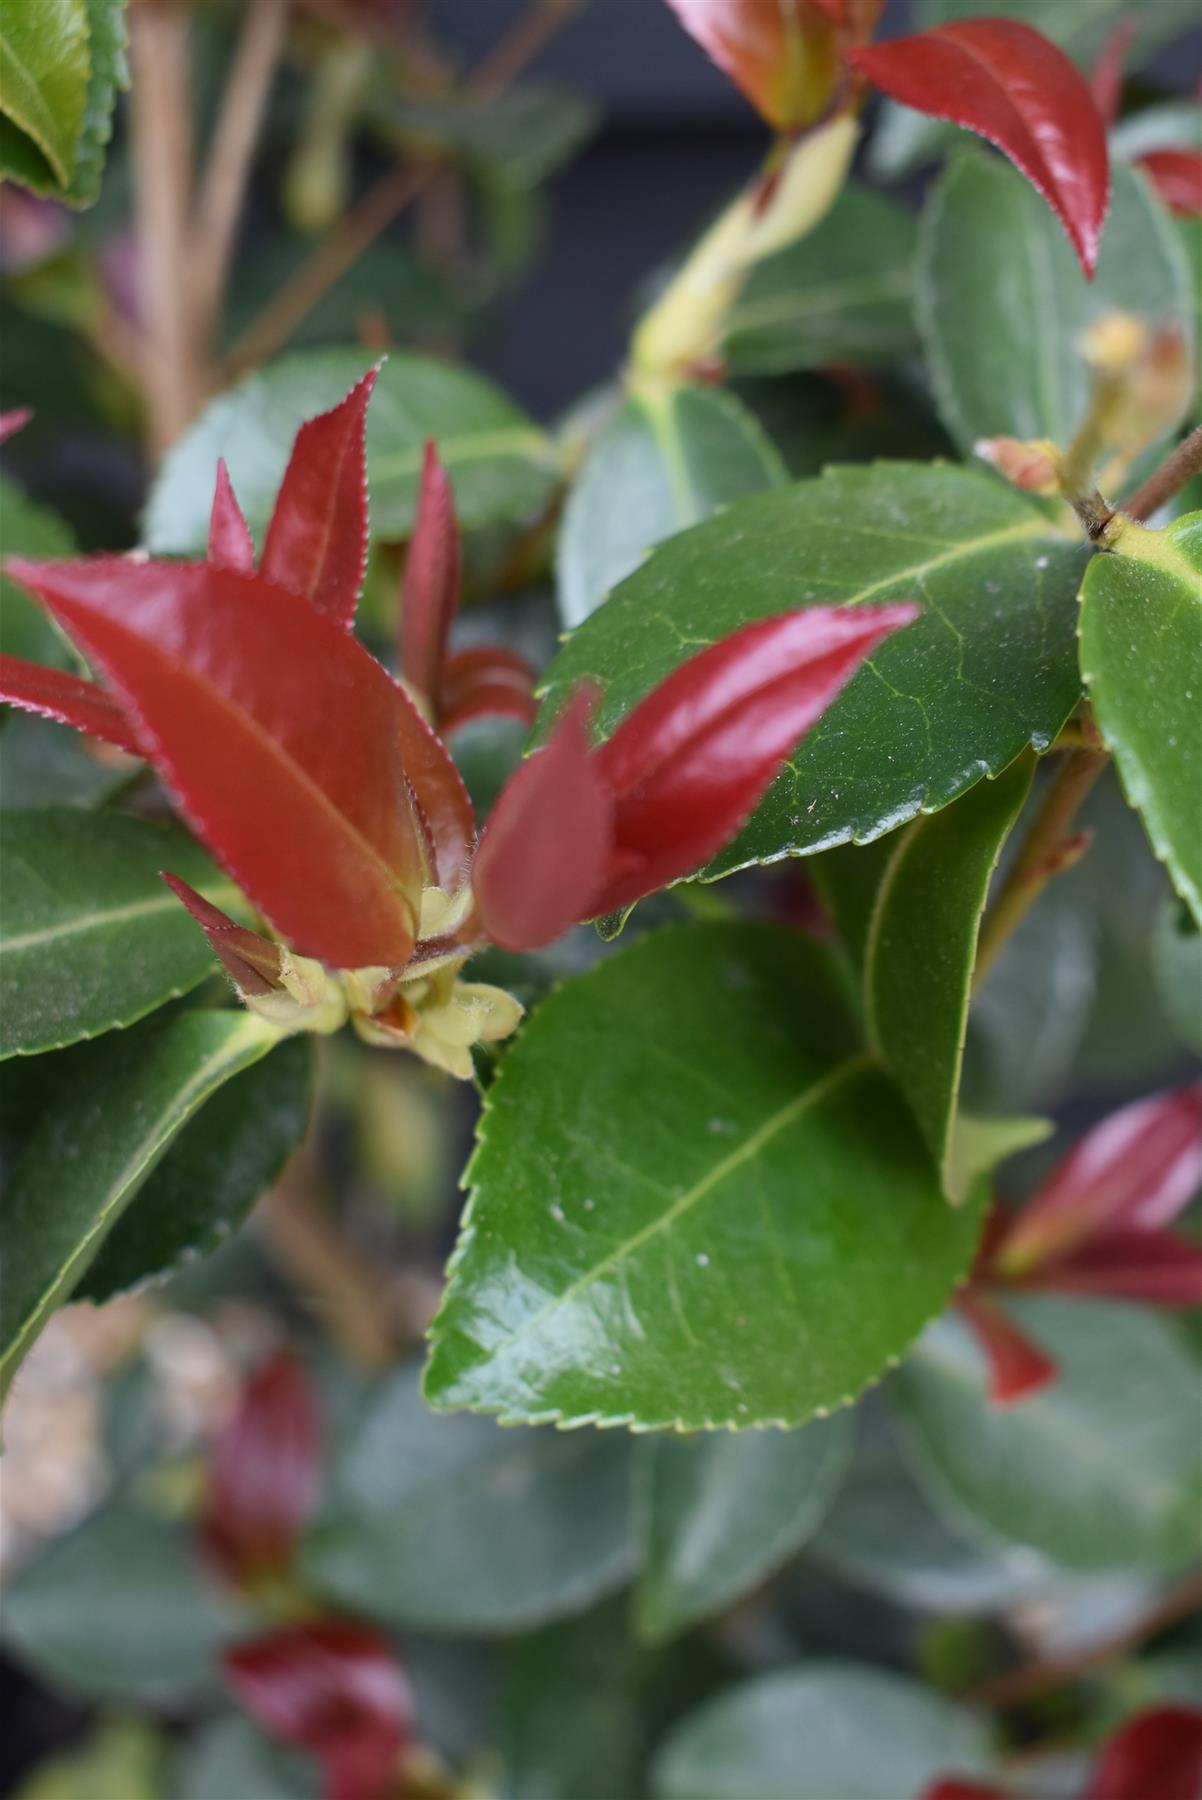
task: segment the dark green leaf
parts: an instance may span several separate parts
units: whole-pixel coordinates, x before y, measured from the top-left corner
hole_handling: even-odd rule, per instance
[[[178,1757],[170,1800],[216,1800],[217,1795],[236,1800],[318,1800],[322,1787],[320,1764],[314,1756],[271,1741],[248,1718],[229,1716],[205,1725],[186,1745]]]
[[[1163,533],[1130,533],[1120,540],[1120,553],[1098,558],[1083,584],[1080,627],[1082,669],[1102,735],[1114,755],[1126,794],[1140,812],[1156,855],[1166,864],[1175,887],[1198,920],[1202,920],[1202,618],[1202,511],[1178,520]]]
[[[234,1635],[241,1621],[239,1611],[207,1577],[192,1530],[125,1503],[115,1501],[42,1553],[11,1582],[0,1622],[0,1639],[13,1654],[69,1693],[90,1700],[119,1701],[141,1707],[172,1706],[210,1695],[219,1685],[215,1656],[220,1643]]]
[[[1120,308],[1158,325],[1178,326],[1192,342],[1193,299],[1188,267],[1166,211],[1153,199],[1143,179],[1121,165],[1113,169],[1113,193],[1095,278],[1087,282],[1057,220],[1024,177],[999,157],[967,150],[955,158],[932,191],[923,216],[916,283],[917,311],[943,423],[967,454],[980,438],[1008,434],[1024,439],[1045,437],[1066,446],[1082,421],[1088,401],[1089,371],[1080,349],[1081,333],[1100,316]]]
[[[655,1800],[883,1800],[887,1796],[916,1800],[939,1776],[953,1773],[967,1777],[989,1772],[987,1729],[973,1715],[903,1677],[857,1665],[832,1662],[779,1671],[732,1688],[691,1715],[671,1734],[655,1765]]]
[[[212,1251],[241,1224],[249,1209],[270,1186],[303,1135],[311,1101],[313,1066],[312,1039],[302,1035],[287,1041],[222,1087],[181,1132],[115,1225],[76,1290],[75,1297],[99,1303],[150,1280],[163,1278],[185,1263]]]
[[[1164,1008],[1183,1045],[1202,1056],[1202,934],[1182,906],[1170,897],[1162,909],[1153,943],[1153,965]]]
[[[815,1531],[830,1504],[848,1464],[854,1431],[851,1413],[845,1411],[795,1431],[717,1434],[693,1441],[665,1437],[639,1445],[636,1486],[644,1547],[643,1566],[636,1593],[636,1609],[641,1633],[652,1640],[667,1637],[720,1610],[772,1575]]]
[[[92,206],[99,197],[107,147],[110,140],[117,89],[128,87],[129,77],[126,56],[125,0],[86,0],[89,30],[90,70],[83,126],[76,149],[75,167],[69,184],[60,196],[67,204],[79,208]]]
[[[1021,757],[993,781],[981,781],[953,806],[911,822],[904,830],[867,847],[844,847],[815,862],[815,878],[831,905],[851,951],[860,964],[869,1041],[906,1096],[954,1199],[962,1198],[964,1189],[949,1183],[949,1166],[978,932],[993,869],[1030,789],[1034,759]]]
[[[557,579],[560,614],[567,626],[575,626],[597,608],[611,589],[633,571],[654,544],[704,519],[731,500],[779,484],[785,474],[779,456],[750,413],[730,395],[709,388],[663,386],[630,396],[610,419],[594,443],[567,502],[557,553]]]
[[[918,346],[912,314],[912,271],[916,230],[910,213],[865,188],[850,187],[813,232],[793,246],[758,264],[729,315],[722,356],[733,374],[775,374],[793,370],[821,368],[839,361],[870,363],[893,360],[913,353]]]
[[[1086,65],[1101,48],[1107,34],[1120,19],[1133,25],[1136,31],[1128,56],[1141,58],[1196,25],[1196,11],[1189,0],[1160,0],[1152,7],[1131,9],[1125,0],[1060,0],[1052,7],[1044,0],[991,0],[989,11],[994,15],[1015,18],[1045,33]],[[980,0],[923,0],[918,15],[924,26],[980,16]]]
[[[79,665],[67,642],[50,622],[46,612],[0,570],[0,652],[54,667],[73,669]],[[19,489],[0,475],[0,517],[4,555],[40,558],[70,558],[76,551],[69,527],[55,514],[29,501]]]
[[[506,1433],[483,1419],[440,1419],[422,1400],[415,1370],[406,1367],[372,1397],[335,1468],[322,1519],[306,1546],[306,1575],[318,1593],[391,1624],[458,1632],[513,1631],[582,1609],[630,1575],[635,1561],[627,1503],[630,1448],[623,1439],[592,1434]]]
[[[1202,1370],[1171,1324],[1145,1309],[1112,1303],[1027,1297],[1005,1301],[1020,1325],[1052,1354],[1061,1370],[1051,1387],[1009,1409],[992,1409],[986,1397],[986,1371],[978,1349],[958,1320],[949,1315],[928,1331],[890,1385],[918,1473],[939,1503],[967,1529],[1033,1548],[1069,1570],[1154,1569],[1186,1563],[1202,1551],[1202,1475],[1197,1456],[1197,1422],[1202,1404]]]
[[[2,1391],[53,1309],[67,1301],[105,1236],[185,1122],[222,1083],[264,1055],[278,1037],[265,1022],[243,1011],[178,1013],[77,1051],[60,1102],[40,1117],[0,1197],[0,1216],[8,1261],[0,1301],[0,1387]]]
[[[463,368],[406,352],[391,351],[381,371],[368,413],[367,438],[371,529],[376,538],[401,539],[411,531],[424,442],[433,435],[453,479],[459,517],[466,528],[527,517],[545,504],[558,484],[552,448],[539,428],[485,379]],[[205,547],[217,459],[224,455],[242,508],[260,544],[295,432],[304,419],[335,404],[364,372],[369,360],[360,349],[302,351],[280,359],[215,400],[167,456],[150,494],[145,521],[146,544],[155,553],[199,554]]]
[[[819,946],[777,926],[697,925],[654,932],[549,996],[524,1029],[490,1088],[469,1176],[474,1185],[447,1295],[435,1325],[425,1390],[435,1405],[497,1411],[507,1420],[624,1423],[651,1428],[796,1424],[859,1393],[943,1305],[974,1247],[974,1208],[957,1215],[943,1203],[935,1172],[897,1090],[857,1052],[858,1032],[839,971]]]
[[[89,740],[55,722],[14,711],[7,720],[0,721],[0,812],[39,812],[67,807],[91,812],[115,799],[139,771],[139,765],[122,757],[110,761],[105,751],[91,748]],[[0,924],[0,959],[5,934]],[[3,1041],[3,1027],[0,1023],[0,1045]]]
[[[590,675],[607,690],[598,717],[604,732],[687,656],[747,622],[804,606],[911,597],[923,605],[924,617],[882,645],[795,753],[751,822],[708,868],[710,876],[795,854],[874,837],[919,813],[946,805],[987,773],[998,774],[1029,744],[1046,749],[1080,697],[1073,636],[1082,550],[1051,530],[1045,517],[990,475],[938,465],[877,464],[869,468],[831,468],[819,479],[734,503],[718,517],[665,543],[579,628],[549,670],[543,720],[555,717],[571,685]]]
[[[125,816],[53,809],[8,815],[4,828],[4,903],[0,937],[0,1057],[57,1048],[129,1023],[194,987],[214,969],[214,958],[205,938],[159,876],[164,867],[179,874],[225,907],[237,900],[237,890],[185,836]]]
[[[577,152],[597,128],[597,109],[583,94],[531,81],[496,97],[486,107],[461,101],[428,102],[406,99],[393,101],[379,117],[403,142],[455,152],[493,176],[499,175],[516,188],[529,189],[544,181]]]
[[[88,13],[85,0],[7,0],[0,32],[0,113],[41,151],[58,185],[66,187],[75,165],[76,143],[83,126],[90,64]],[[0,146],[0,173],[7,174],[7,139]]]

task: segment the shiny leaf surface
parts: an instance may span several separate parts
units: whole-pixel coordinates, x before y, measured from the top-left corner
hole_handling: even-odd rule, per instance
[[[88,9],[83,0],[14,0],[6,12],[0,39],[0,107],[11,131],[14,126],[31,140],[45,159],[58,187],[66,187],[74,171],[77,138],[83,126],[90,66]]]
[[[70,672],[0,654],[0,701],[74,728],[136,756],[141,754],[136,736],[121,706],[101,687]]]

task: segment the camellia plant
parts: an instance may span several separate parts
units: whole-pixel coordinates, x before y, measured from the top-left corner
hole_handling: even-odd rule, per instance
[[[1202,541],[1198,307],[1202,284],[1202,112],[1127,76],[1196,23],[1187,7],[916,5],[902,32],[879,0],[647,0],[647,31],[718,66],[770,133],[761,164],[683,251],[668,240],[612,385],[544,428],[462,360],[492,303],[526,274],[545,188],[595,126],[590,102],[526,74],[554,33],[596,30],[605,1],[537,0],[473,70],[457,68],[438,11],[392,1],[11,0],[0,38],[0,210],[5,258],[0,696],[0,1166],[6,1262],[0,1316],[15,1572],[0,1631],[13,1671],[90,1708],[85,1734],[18,1792],[164,1800],[1197,1800],[1202,1791],[1202,1239]],[[82,1394],[65,1447],[47,1429]]]

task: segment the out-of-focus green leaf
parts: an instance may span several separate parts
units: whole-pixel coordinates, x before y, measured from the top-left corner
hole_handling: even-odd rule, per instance
[[[39,606],[0,569],[0,652],[54,667],[77,669],[79,660]],[[54,513],[29,501],[22,492],[0,475],[0,553],[7,556],[59,559],[72,557],[76,549],[69,528]]]
[[[1134,26],[1134,38],[1128,54],[1132,61],[1150,55],[1155,49],[1196,26],[1196,13],[1188,0],[1157,0],[1157,5],[1132,11],[1124,0],[1059,0],[1051,7],[1043,0],[991,0],[992,14],[1016,19],[1045,33],[1087,67],[1099,50],[1110,30],[1121,18]],[[917,14],[924,27],[979,16],[978,0],[922,0]]]
[[[13,1800],[116,1800],[161,1800],[165,1741],[146,1725],[116,1720],[102,1726],[83,1747],[39,1765],[32,1776],[14,1793]]]
[[[530,82],[512,88],[483,106],[466,101],[427,102],[405,98],[393,99],[377,118],[395,135],[420,148],[454,152],[489,172],[500,172],[508,182],[523,188],[535,188],[575,155],[596,129],[599,112],[586,96],[547,84]]]
[[[139,771],[139,765],[92,748],[81,735],[53,721],[14,711],[9,718],[0,722],[0,812],[41,812],[64,807],[94,812],[116,798]]]
[[[318,1800],[322,1787],[320,1764],[314,1756],[271,1741],[246,1717],[229,1715],[202,1726],[177,1755],[169,1800],[217,1800],[218,1795],[233,1800]],[[109,1794],[103,1800],[117,1800],[116,1794]]]
[[[1202,933],[1190,918],[1186,909],[1174,900],[1168,899],[1162,909],[1153,943],[1153,965],[1165,1010],[1185,1047],[1202,1056]]]

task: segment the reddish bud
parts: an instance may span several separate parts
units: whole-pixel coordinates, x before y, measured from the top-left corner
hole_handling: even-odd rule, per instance
[[[21,407],[0,412],[0,444],[25,427],[33,418],[33,410],[28,407]]]
[[[701,45],[716,65],[735,83],[768,124],[778,131],[792,132],[819,119],[833,93],[838,73],[838,27],[847,23],[847,0],[667,0],[687,32]]]
[[[450,479],[439,459],[433,439],[426,441],[414,529],[409,545],[402,588],[397,661],[404,678],[433,704],[439,697],[448,639],[458,602],[461,570],[461,548]]]
[[[119,704],[100,686],[75,675],[8,655],[0,655],[0,701],[71,726],[139,757],[142,753],[134,730]]]
[[[1166,148],[1147,152],[1139,160],[1139,165],[1149,177],[1164,203],[1174,212],[1187,217],[1202,216],[1202,154],[1192,150]]]
[[[379,371],[371,368],[336,407],[301,424],[284,474],[264,544],[260,571],[274,582],[304,596],[344,626],[351,627],[366,567],[368,536],[365,433],[367,405]]]
[[[1003,1309],[971,1287],[956,1295],[956,1308],[973,1333],[986,1359],[989,1372],[989,1397],[994,1406],[1005,1407],[1027,1399],[1051,1383],[1057,1375],[1057,1364],[1021,1330]]]
[[[1010,18],[979,18],[948,24],[915,35],[851,51],[849,60],[876,85],[895,99],[926,114],[951,120],[993,141],[1023,173],[1060,218],[1087,276],[1094,272],[1109,193],[1109,168],[1105,129],[1086,82],[1065,54],[1034,28]]]
[[[282,954],[279,946],[261,935],[241,926],[174,874],[162,870],[162,877],[208,937],[211,946],[239,991],[245,994],[262,996],[277,991],[282,964]]]
[[[1168,1705],[1147,1710],[1133,1718],[1111,1738],[1103,1751],[1083,1800],[1199,1800],[1202,1795],[1202,1710],[1186,1705]]]
[[[254,547],[249,530],[235,495],[224,458],[218,460],[214,496],[211,514],[207,557],[211,565],[247,573],[254,570]]]
[[[530,726],[538,712],[534,694],[535,674],[519,654],[500,646],[475,646],[452,654],[443,666],[438,699],[439,722],[442,735],[448,736],[466,724],[485,716],[507,717]]]
[[[201,1542],[212,1563],[224,1577],[237,1586],[251,1587],[262,1578],[285,1573],[292,1563],[300,1534],[313,1512],[320,1484],[321,1442],[314,1394],[297,1360],[281,1353],[257,1370],[245,1384],[233,1415],[218,1438],[212,1458],[208,1489],[199,1525]]]
[[[390,1645],[373,1631],[351,1621],[332,1619],[287,1627],[227,1652],[224,1667],[244,1709],[271,1735],[315,1753],[324,1767],[326,1800],[386,1800],[397,1777],[398,1765],[412,1734],[413,1705],[410,1685]]]

